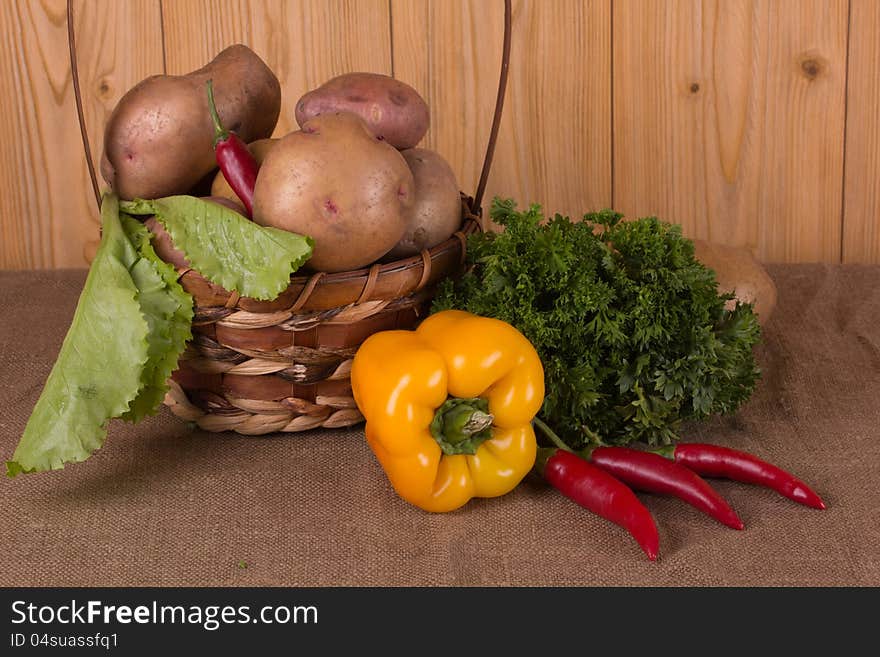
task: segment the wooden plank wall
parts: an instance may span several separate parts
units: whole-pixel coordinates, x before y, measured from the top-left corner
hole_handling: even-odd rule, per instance
[[[577,217],[587,210],[613,206],[630,216],[654,215],[682,224],[686,235],[748,246],[765,262],[880,262],[880,3],[876,0],[514,0],[511,78],[496,156],[487,191]],[[163,70],[176,75],[200,67],[227,44],[244,42],[264,58],[282,82],[284,104],[276,135],[295,129],[293,106],[300,94],[341,72],[360,70],[392,74],[418,88],[432,107],[432,125],[423,145],[438,150],[452,163],[463,191],[474,191],[491,120],[500,57],[503,8],[500,0],[74,0],[75,28],[86,121],[94,158],[100,157],[103,123],[122,94],[140,79]],[[0,198],[0,268],[82,267],[99,231],[79,134],[66,43],[66,0],[6,0],[0,4],[0,109],[11,137],[0,141],[0,172],[6,184]]]

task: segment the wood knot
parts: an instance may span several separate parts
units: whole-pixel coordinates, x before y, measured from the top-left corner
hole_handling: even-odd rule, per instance
[[[102,99],[106,99],[113,95],[113,86],[109,78],[104,77],[100,79],[98,86],[98,94]]]
[[[822,73],[822,64],[818,59],[811,57],[803,59],[800,63],[801,70],[806,77],[811,80],[815,79]]]
[[[690,92],[694,94],[698,93],[700,91],[700,87],[699,83],[695,82],[693,82],[689,87]]]

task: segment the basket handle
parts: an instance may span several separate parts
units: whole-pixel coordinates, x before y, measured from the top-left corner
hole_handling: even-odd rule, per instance
[[[479,180],[471,207],[472,213],[479,215],[482,201],[494,154],[506,92],[508,76],[511,43],[512,21],[512,11],[511,0],[504,0],[504,34],[500,73],[492,124]],[[68,42],[74,94],[79,125],[90,178],[96,203],[100,211],[101,197],[100,189],[90,147],[84,115],[82,94],[79,80],[75,38],[73,0],[67,0]]]
[[[90,147],[84,115],[81,89],[79,80],[75,41],[75,33],[73,15],[73,0],[67,0],[68,42],[72,76],[72,80],[79,125],[90,178],[96,203],[100,213],[101,195]]]
[[[475,214],[480,214],[481,204],[491,167],[498,135],[506,91],[508,75],[511,45],[512,21],[512,13],[511,0],[504,0],[504,33],[501,62],[501,67],[492,124],[480,176],[471,210]]]

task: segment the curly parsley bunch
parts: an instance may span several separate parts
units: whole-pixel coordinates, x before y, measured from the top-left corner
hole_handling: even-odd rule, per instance
[[[750,396],[760,375],[752,351],[760,336],[760,328],[751,305],[738,303],[733,310],[724,310],[732,294],[719,295],[714,272],[695,260],[692,242],[681,235],[680,227],[650,217],[624,223],[620,214],[608,210],[585,215],[581,223],[558,215],[545,222],[539,204],[519,213],[513,200],[494,199],[490,217],[505,228],[504,232],[475,234],[468,241],[468,271],[460,279],[444,281],[435,299],[433,311],[454,308],[501,319],[516,326],[533,343],[544,363],[547,393],[541,416],[575,449],[597,444],[626,444],[637,440],[653,445],[676,441],[681,420],[732,412]]]

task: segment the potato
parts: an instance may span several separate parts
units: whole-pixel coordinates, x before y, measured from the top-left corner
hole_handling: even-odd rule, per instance
[[[208,108],[206,82],[212,78],[218,111],[225,127],[237,133],[246,143],[272,135],[279,115],[281,95],[278,79],[260,58],[246,46],[234,45],[225,49],[203,68],[182,76],[158,75],[147,78],[128,91],[116,105],[105,127],[101,172],[107,183],[122,199],[155,198],[187,192],[216,167],[213,145],[213,127]]]
[[[396,246],[391,249],[385,259],[397,259],[417,254],[423,249],[429,249],[450,237],[462,224],[462,208],[459,188],[453,171],[444,158],[434,151],[420,148],[406,150],[401,153],[412,171],[415,185],[415,201],[406,232]]]
[[[240,204],[240,200],[231,188],[225,178],[222,172],[218,170],[214,176],[210,191],[211,196],[227,198]],[[270,138],[266,138],[252,142],[248,145],[248,149],[254,157],[257,163],[261,165],[266,155],[279,140]]]
[[[204,200],[218,204],[233,210],[242,216],[246,216],[246,211],[244,206],[240,200],[236,198],[232,199],[227,197],[212,195],[201,197]]]
[[[415,147],[424,136],[429,126],[429,108],[417,91],[408,85],[389,76],[375,73],[349,73],[332,79],[300,98],[295,107],[295,116],[300,128],[307,121],[321,114],[343,111],[353,112],[361,117],[378,137],[401,150]]]
[[[707,267],[715,271],[719,292],[733,292],[735,299],[745,303],[752,303],[760,325],[765,324],[775,308],[777,297],[777,290],[774,282],[760,262],[746,248],[730,246],[694,239],[695,258]],[[731,309],[736,303],[732,301],[726,305]]]
[[[377,138],[357,115],[345,112],[320,115],[306,122],[301,130],[285,135],[268,154],[258,174],[254,195],[253,218],[257,223],[311,236],[315,242],[313,253],[306,266],[313,270],[331,272],[355,269],[374,262],[398,242],[406,229],[414,198],[413,176],[403,156],[391,145]]]
[[[175,247],[169,233],[165,229],[161,222],[154,217],[156,216],[150,216],[144,221],[145,225],[153,235],[151,243],[154,250],[160,259],[173,266],[178,269],[186,268],[190,265],[183,252]]]

